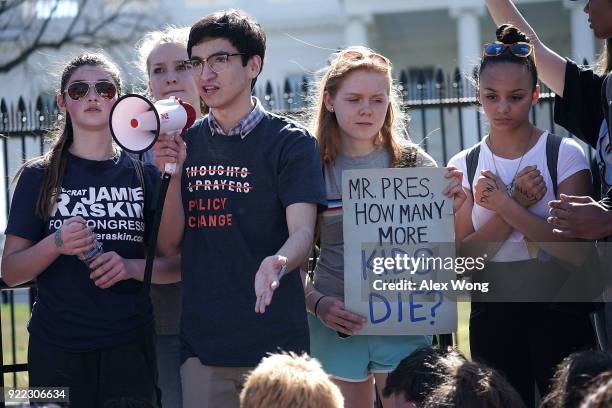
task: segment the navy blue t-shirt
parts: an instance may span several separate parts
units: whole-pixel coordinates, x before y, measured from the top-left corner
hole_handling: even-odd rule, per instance
[[[279,349],[298,352],[309,350],[309,337],[302,285],[298,271],[291,271],[283,279],[264,315],[255,313],[254,277],[263,259],[276,253],[289,237],[285,209],[293,203],[307,203],[326,204],[322,172],[317,141],[304,128],[285,118],[266,112],[265,116],[252,132],[245,136],[212,135],[206,118],[198,122],[185,136],[188,153],[182,176],[182,195],[185,217],[185,229],[182,248],[183,310],[181,324],[183,359],[196,355],[205,365],[233,367],[254,367],[268,353]]]
[[[35,243],[56,231],[66,219],[79,215],[83,217],[97,234],[105,252],[114,251],[125,258],[144,258],[145,224],[152,216],[152,205],[159,178],[158,170],[153,165],[144,165],[145,187],[147,197],[146,208],[141,181],[131,159],[123,153],[118,160],[92,161],[69,154],[58,202],[49,220],[45,222],[35,214],[35,209],[43,178],[43,169],[40,162],[36,162],[25,169],[19,179],[13,196],[6,233],[27,239]],[[111,347],[136,340],[141,336],[151,334],[153,320],[150,300],[142,298],[142,283],[134,280],[122,281],[107,289],[99,289],[89,277],[90,269],[75,256],[60,255],[36,280],[38,292],[28,327],[31,336],[67,351],[79,352]]]

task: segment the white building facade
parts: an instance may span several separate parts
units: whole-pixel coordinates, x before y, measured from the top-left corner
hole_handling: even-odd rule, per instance
[[[439,67],[450,73],[458,66],[462,72],[468,72],[481,55],[482,43],[494,40],[495,26],[486,9],[482,0],[270,0],[257,1],[237,0],[182,0],[176,1],[166,0],[166,4],[173,4],[168,9],[178,24],[190,25],[200,17],[210,12],[229,7],[244,9],[258,19],[268,34],[268,53],[262,80],[277,83],[286,78],[308,75],[324,65],[330,49],[359,44],[369,46],[390,58],[396,69],[431,69]],[[564,0],[516,0],[517,4],[546,44],[561,54],[580,62],[584,60],[593,61],[600,48],[587,24],[587,15],[582,11],[583,3]]]
[[[260,84],[270,81],[275,85],[282,84],[285,78],[295,79],[310,76],[324,65],[331,51],[349,45],[367,45],[390,58],[397,73],[403,69],[409,72],[432,72],[437,66],[450,73],[458,66],[462,72],[469,72],[480,57],[483,43],[494,40],[495,27],[482,0],[192,0],[158,0],[150,2],[158,19],[169,24],[190,25],[206,14],[231,7],[245,10],[260,22],[267,33],[268,43],[265,65]],[[600,49],[600,44],[594,37],[582,10],[583,4],[566,0],[516,0],[517,4],[546,44],[554,50],[579,62],[586,60],[592,63]],[[51,71],[56,71],[64,59],[60,57],[65,50],[48,50],[30,58],[27,63],[0,77],[3,84],[0,95],[8,101],[16,101],[19,95],[31,99],[44,92],[51,92],[58,79],[46,75]],[[123,67],[129,82],[139,81],[134,66],[135,59],[130,45],[108,51]]]

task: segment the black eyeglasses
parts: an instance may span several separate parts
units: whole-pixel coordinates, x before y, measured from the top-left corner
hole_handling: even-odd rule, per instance
[[[228,59],[233,56],[244,55],[244,53],[220,53],[211,55],[205,59],[196,58],[194,59],[188,60],[185,62],[192,65],[194,74],[201,75],[206,64],[209,66],[212,71],[218,74],[222,72],[227,68],[228,64]]]
[[[67,93],[69,97],[75,101],[87,96],[92,86],[93,85],[97,94],[101,97],[109,100],[113,98],[117,93],[117,89],[115,85],[111,82],[107,81],[89,82],[85,81],[76,81],[69,85],[65,92]]]

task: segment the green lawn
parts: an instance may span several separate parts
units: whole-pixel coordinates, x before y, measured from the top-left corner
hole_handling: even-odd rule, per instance
[[[469,302],[458,302],[458,330],[456,334],[455,340],[460,351],[466,355],[466,357],[470,358],[469,335],[469,319],[471,307]]]
[[[15,328],[15,343],[16,347],[15,360],[13,357],[11,333],[11,309],[9,304],[2,304],[0,309],[2,321],[2,340],[3,364],[5,365],[14,363],[19,364],[27,362],[27,352],[28,338],[27,323],[30,313],[30,309],[29,304],[15,304],[14,310]],[[5,387],[24,387],[28,385],[28,377],[27,372],[16,372],[17,385],[14,381],[14,376],[12,373],[4,375],[4,381]]]
[[[30,309],[28,304],[15,304],[14,310],[15,320],[16,361],[13,361],[10,317],[11,313],[9,304],[1,304],[2,330],[3,364],[23,363],[27,362],[27,354],[28,334],[26,326],[30,313]],[[458,330],[455,337],[458,348],[468,357],[470,357],[468,323],[469,323],[470,305],[468,302],[460,302],[458,305]],[[5,374],[4,381],[6,387],[25,387],[28,383],[28,377],[27,372],[20,372],[16,374],[17,384],[14,384],[14,378],[13,374]]]

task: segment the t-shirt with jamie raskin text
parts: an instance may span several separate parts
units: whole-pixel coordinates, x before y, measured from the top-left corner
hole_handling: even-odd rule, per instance
[[[144,258],[145,231],[152,217],[153,209],[151,205],[159,179],[159,174],[154,166],[144,165],[144,178],[146,185],[146,208],[142,185],[132,160],[123,152],[117,159],[98,161],[84,159],[68,153],[66,168],[58,198],[48,222],[37,216],[35,210],[43,178],[44,170],[40,161],[30,164],[20,176],[13,197],[6,233],[29,240],[35,244],[60,228],[67,219],[77,215],[83,217],[95,232],[105,251],[114,251],[124,258],[137,259]],[[90,269],[75,256],[61,255],[36,278],[38,292],[28,327],[31,336],[64,350],[72,352],[90,351],[128,343],[152,332],[153,317],[150,301],[142,296],[142,283],[134,280],[121,281],[107,289],[98,288],[90,278]]]

